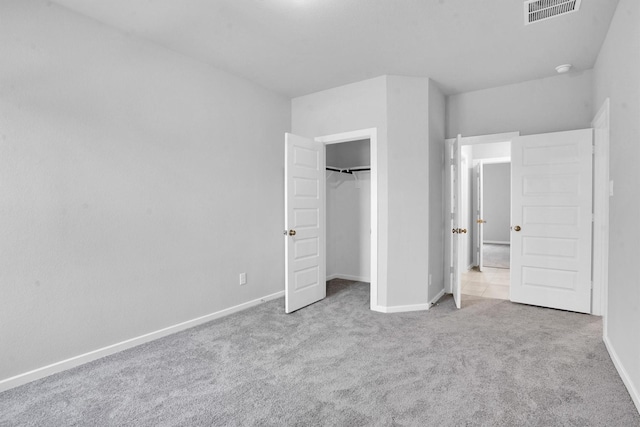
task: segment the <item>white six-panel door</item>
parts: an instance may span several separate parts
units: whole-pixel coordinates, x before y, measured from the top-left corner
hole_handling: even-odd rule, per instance
[[[287,133],[285,137],[285,303],[286,314],[292,312],[326,297],[325,212],[324,208],[325,198],[325,153],[324,144],[310,139]]]
[[[592,167],[592,129],[536,135],[515,138],[512,143],[511,282],[511,300],[515,302],[587,313],[591,312]]]

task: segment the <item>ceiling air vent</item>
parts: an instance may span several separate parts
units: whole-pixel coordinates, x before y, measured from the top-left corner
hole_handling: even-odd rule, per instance
[[[525,25],[526,25],[556,17],[578,11],[580,6],[581,0],[528,0],[524,2],[524,15]]]

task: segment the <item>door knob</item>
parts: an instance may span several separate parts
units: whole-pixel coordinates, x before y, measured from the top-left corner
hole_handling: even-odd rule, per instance
[[[466,228],[464,229],[459,229],[459,232],[462,233],[466,234],[467,233],[467,229]]]
[[[477,222],[479,224],[483,224],[487,222],[486,220],[481,219],[477,219],[476,223]]]
[[[455,228],[453,230],[452,228],[452,233],[457,234],[467,233],[467,229]]]
[[[288,236],[294,236],[296,235],[296,231],[294,230],[289,230],[288,234],[290,235]]]
[[[519,232],[521,229],[522,228],[518,225],[517,225],[514,227],[514,231]]]

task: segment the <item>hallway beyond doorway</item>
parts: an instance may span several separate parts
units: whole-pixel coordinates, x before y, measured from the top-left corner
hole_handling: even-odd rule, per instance
[[[475,268],[461,275],[462,294],[465,295],[479,296],[489,298],[509,300],[510,274],[510,269],[485,267],[482,273]]]

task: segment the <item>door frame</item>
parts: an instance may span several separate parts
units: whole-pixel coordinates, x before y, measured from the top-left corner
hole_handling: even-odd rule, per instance
[[[484,164],[483,160],[479,160],[473,169],[473,182],[472,191],[475,190],[472,210],[475,221],[472,221],[471,226],[471,234],[475,240],[475,247],[474,263],[478,268],[478,272],[483,272],[483,252],[484,230],[483,225],[484,211],[483,207],[484,201]],[[472,164],[475,162],[472,158]]]
[[[370,246],[370,309],[376,310],[378,306],[378,165],[377,136],[377,128],[368,128],[359,130],[316,137],[315,140],[324,144],[326,150],[326,145],[369,139],[370,143],[370,170],[371,180],[370,195],[371,223]],[[325,243],[326,241],[326,226],[325,228]],[[324,208],[326,214],[326,202]]]
[[[593,182],[593,237],[592,260],[592,314],[603,316],[603,333],[606,334],[607,328],[608,265],[609,249],[609,199],[611,195],[609,170],[610,130],[610,101],[607,97],[592,122],[594,151]]]

